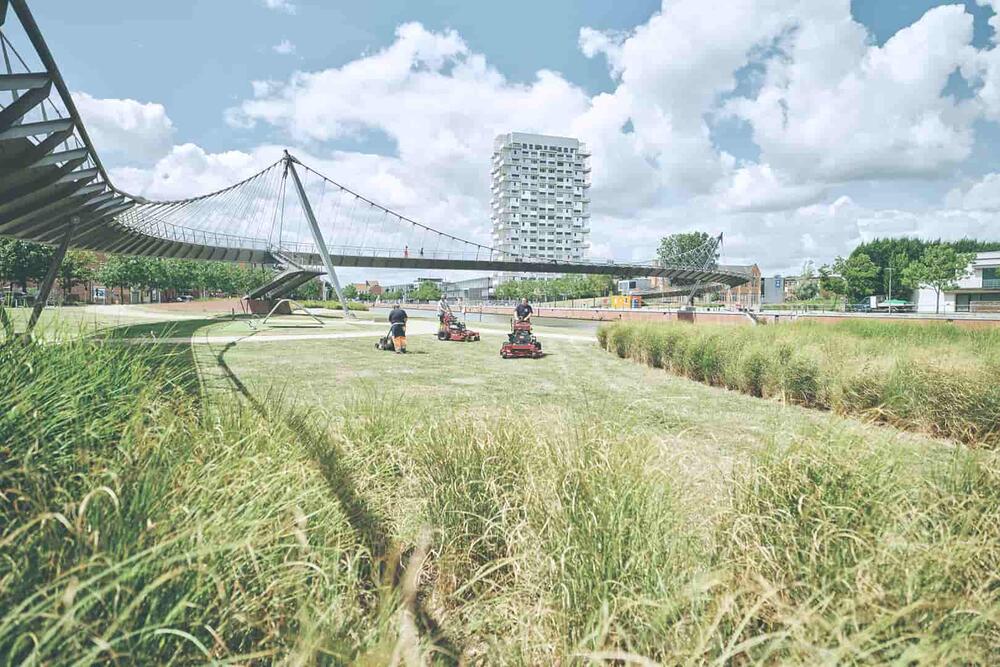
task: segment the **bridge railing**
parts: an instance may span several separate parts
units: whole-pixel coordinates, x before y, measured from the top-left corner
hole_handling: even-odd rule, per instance
[[[141,218],[141,210],[137,216],[131,211],[119,217],[119,221],[130,229],[153,237],[190,244],[237,249],[256,250],[266,251],[274,248],[268,240],[231,234],[215,231],[198,229],[174,224],[155,218]]]
[[[477,246],[470,243],[467,249],[430,250],[360,245],[339,245],[327,246],[332,255],[372,258],[399,259],[426,259],[448,261],[510,262],[553,266],[568,265],[589,265],[604,267],[620,264],[624,271],[628,268],[661,266],[657,261],[631,261],[617,262],[613,260],[591,258],[570,260],[564,260],[504,253],[485,246]],[[158,238],[191,244],[236,249],[303,254],[317,254],[316,245],[308,242],[284,242],[279,246],[267,239],[243,236],[216,231],[198,229],[167,222],[154,216],[143,217],[141,207],[119,216],[119,221],[130,229]],[[670,266],[674,270],[704,271],[703,267]]]
[[[532,256],[503,253],[485,246],[473,246],[468,249],[458,250],[436,250],[420,249],[414,250],[405,248],[358,245],[330,245],[326,247],[332,255],[339,255],[372,258],[403,259],[421,259],[479,261],[500,261],[558,265],[570,264],[575,265],[586,264],[605,267],[609,265],[621,264],[625,267],[648,266],[658,266],[658,262],[652,261],[639,262],[635,261],[622,262],[602,259],[585,259],[563,260]],[[318,250],[312,242],[283,242],[279,248],[281,252],[300,254],[317,254]]]

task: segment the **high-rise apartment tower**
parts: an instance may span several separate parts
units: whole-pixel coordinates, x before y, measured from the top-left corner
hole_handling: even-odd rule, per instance
[[[496,136],[492,159],[492,234],[494,246],[506,256],[530,256],[554,260],[581,260],[587,255],[590,217],[589,208],[589,154],[585,145],[576,139],[514,132]]]

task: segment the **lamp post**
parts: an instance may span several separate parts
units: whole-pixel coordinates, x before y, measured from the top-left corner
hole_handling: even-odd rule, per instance
[[[891,264],[888,268],[889,275],[888,288],[888,312],[891,316],[892,312],[892,269]]]

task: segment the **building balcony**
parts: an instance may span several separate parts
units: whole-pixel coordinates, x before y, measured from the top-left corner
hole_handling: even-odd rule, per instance
[[[982,278],[982,287],[987,289],[1000,288],[1000,278]]]

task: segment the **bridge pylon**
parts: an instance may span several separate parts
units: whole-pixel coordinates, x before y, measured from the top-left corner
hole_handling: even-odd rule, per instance
[[[301,206],[310,228],[314,243],[326,269],[328,277],[341,304],[345,314],[345,318],[354,319],[354,315],[350,310],[342,291],[325,241],[323,237],[309,200],[294,165],[298,162],[286,149],[284,153],[285,171],[285,178],[290,173],[294,182]]]

